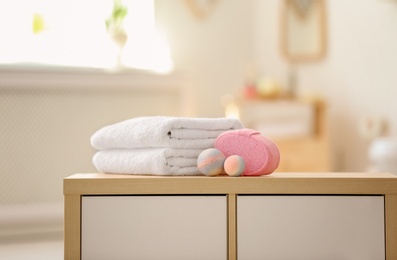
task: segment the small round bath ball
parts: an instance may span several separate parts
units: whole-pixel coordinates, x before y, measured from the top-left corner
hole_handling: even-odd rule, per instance
[[[231,155],[225,160],[224,167],[225,172],[230,176],[236,177],[239,176],[244,172],[245,168],[245,162],[243,158],[241,156],[237,155]]]
[[[208,176],[215,176],[223,173],[224,171],[223,167],[226,158],[222,152],[217,149],[213,148],[209,148],[201,152],[197,160],[197,167],[199,171]]]

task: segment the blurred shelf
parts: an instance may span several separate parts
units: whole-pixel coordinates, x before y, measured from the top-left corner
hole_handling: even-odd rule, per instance
[[[225,104],[226,116],[231,117],[238,117],[247,128],[255,129],[276,142],[280,150],[281,156],[281,160],[277,172],[318,172],[331,171],[330,158],[329,136],[327,126],[326,106],[324,102],[320,100],[306,99],[235,99]]]

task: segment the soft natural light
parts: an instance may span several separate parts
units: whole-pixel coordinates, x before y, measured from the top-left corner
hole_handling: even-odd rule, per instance
[[[165,35],[156,30],[154,11],[154,1],[144,1],[144,5],[141,0],[129,0],[129,3],[134,6],[140,4],[140,9],[129,9],[129,15],[126,19],[126,31],[130,33],[132,36],[136,35],[137,37],[128,37],[125,47],[122,53],[122,64],[131,67],[142,69],[148,69],[163,73],[171,71],[173,67],[168,44]]]
[[[154,11],[154,0],[129,0],[119,1],[127,10],[127,15],[123,23],[123,27],[127,40],[121,44],[112,37],[104,22],[111,16],[115,0],[4,0],[0,0],[0,29],[2,33],[0,44],[0,64],[23,63],[100,68],[128,67],[155,71],[165,73],[172,70],[173,65],[166,38],[156,30]]]
[[[169,48],[165,37],[158,32],[151,32],[149,31],[143,35],[138,39],[134,39],[128,40],[124,49],[122,53],[122,58],[121,63],[126,66],[141,69],[152,70],[161,73],[166,73],[172,71],[173,66],[169,51]]]

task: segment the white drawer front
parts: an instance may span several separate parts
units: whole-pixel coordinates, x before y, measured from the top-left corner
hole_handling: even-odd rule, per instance
[[[333,260],[337,259],[354,260],[379,260],[385,258],[384,227],[384,196],[238,196],[237,203],[238,260],[268,259],[277,260]]]
[[[227,256],[227,205],[226,196],[84,196],[82,200],[82,260],[93,259],[134,259],[141,260],[148,259],[152,260],[156,259],[167,260],[217,259],[226,260]]]

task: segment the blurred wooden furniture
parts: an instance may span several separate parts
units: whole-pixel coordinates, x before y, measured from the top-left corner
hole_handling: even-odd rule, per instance
[[[266,176],[253,177],[159,176],[142,176],[107,174],[76,174],[64,179],[65,213],[65,259],[202,259],[236,260],[265,259],[296,259],[296,255],[303,259],[335,259],[336,254],[338,259],[397,259],[397,176],[390,174],[352,173],[329,173],[276,173]]]
[[[237,99],[226,105],[226,116],[238,117],[247,128],[251,128],[256,130],[275,141],[280,150],[281,156],[281,160],[277,172],[321,172],[332,171],[331,164],[328,129],[327,126],[326,105],[321,100],[301,99]]]

